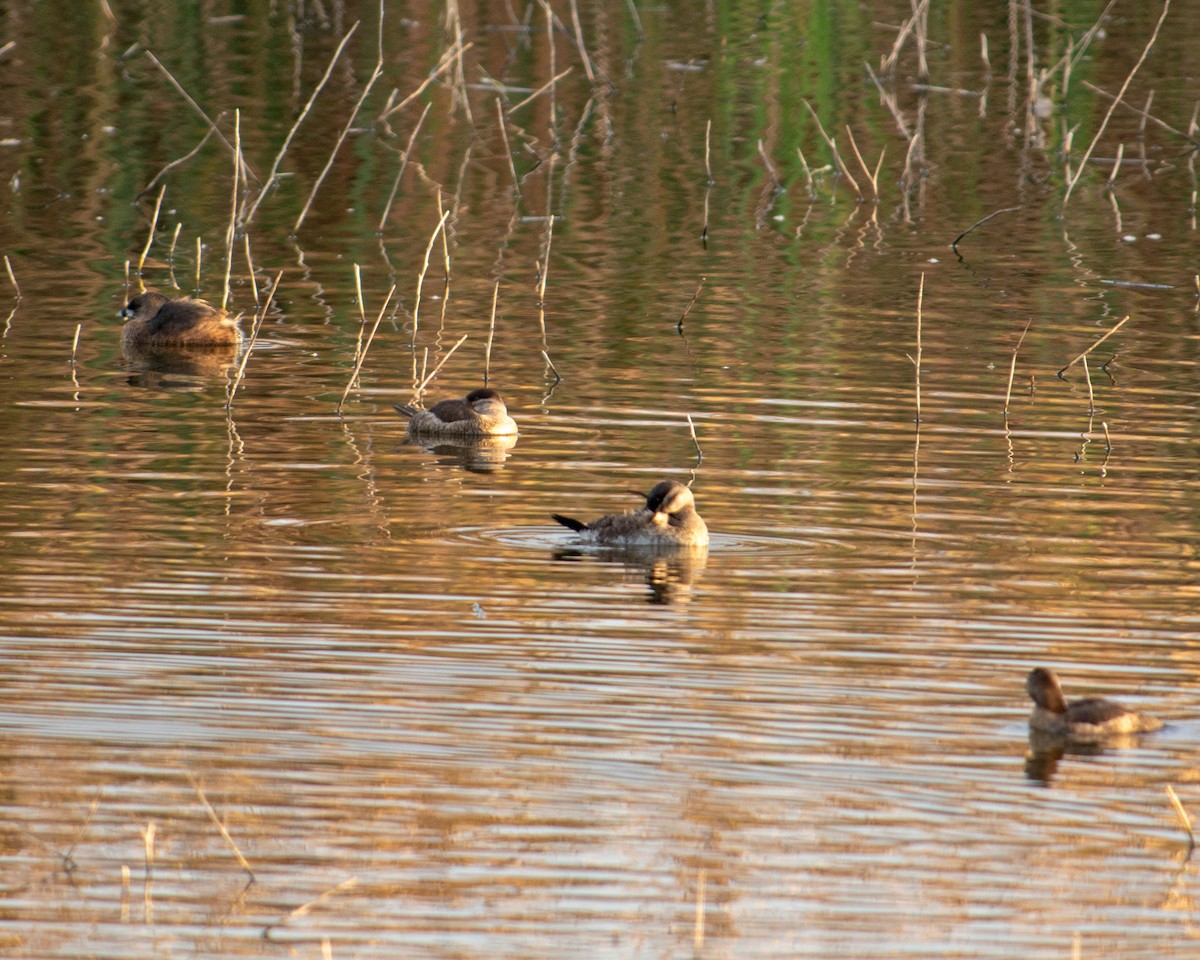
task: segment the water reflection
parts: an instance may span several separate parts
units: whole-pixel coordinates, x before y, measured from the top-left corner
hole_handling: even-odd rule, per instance
[[[704,572],[708,559],[708,548],[667,548],[569,547],[554,551],[552,555],[556,561],[593,563],[619,565],[627,577],[641,577],[648,588],[646,602],[653,604],[667,604],[690,601],[692,594],[692,588]]]
[[[195,389],[214,379],[228,379],[235,369],[239,356],[239,349],[235,346],[202,346],[142,347],[125,344],[122,348],[122,358],[130,374],[129,383],[136,386],[167,390],[182,390]]]
[[[486,473],[497,471],[503,468],[518,440],[516,435],[476,438],[462,438],[444,437],[436,438],[410,437],[406,442],[436,456],[438,464],[460,467],[473,472]]]

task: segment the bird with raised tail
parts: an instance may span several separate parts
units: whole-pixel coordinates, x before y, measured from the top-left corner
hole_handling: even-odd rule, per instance
[[[645,506],[633,511],[605,516],[588,523],[558,514],[552,514],[553,519],[577,533],[584,542],[610,546],[691,547],[706,547],[709,540],[707,525],[696,510],[693,494],[689,487],[676,481],[668,480],[657,483],[646,497]]]

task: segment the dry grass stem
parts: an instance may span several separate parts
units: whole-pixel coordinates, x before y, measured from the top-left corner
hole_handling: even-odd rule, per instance
[[[424,281],[428,270],[431,253],[433,246],[444,227],[445,222],[449,214],[448,210],[443,212],[437,226],[430,237],[425,250],[422,267],[418,277],[413,314],[412,344],[414,345],[419,323],[419,315]]]
[[[252,258],[249,234],[247,233],[243,235],[244,245],[244,251],[247,263],[248,277],[250,281],[252,289],[255,306],[257,310],[259,303],[259,291],[256,278],[255,269]]]
[[[635,27],[639,42],[645,40],[645,34],[639,13],[638,12],[634,0],[626,0],[626,5],[629,11]]]
[[[236,235],[238,204],[238,173],[241,155],[240,124],[240,109],[235,111],[235,156],[230,219],[226,235],[226,263],[222,301],[221,306],[223,310],[227,307],[229,299],[234,247]]]
[[[1172,786],[1168,784],[1165,789],[1169,799],[1185,830],[1188,836],[1189,846],[1189,853],[1195,846],[1195,840],[1190,817],[1178,797]]]
[[[200,236],[196,237],[196,256],[195,279],[195,289],[198,293],[201,288],[201,273],[202,251],[202,241]]]
[[[409,160],[414,142],[431,108],[432,104],[427,103],[411,134],[404,150],[399,168],[377,229],[382,233],[399,188],[401,181]]]
[[[202,787],[194,777],[189,774],[188,779],[213,822],[233,852],[239,863],[249,876],[252,884],[256,879],[253,870],[208,800]]]
[[[711,118],[706,122],[705,143],[705,166],[706,178],[708,185],[712,185],[716,182],[713,180],[710,159],[711,149],[711,135],[712,123]]]
[[[357,337],[354,357],[356,362],[361,353],[366,322],[365,307],[361,279],[361,268],[359,264],[354,263],[354,270],[357,300],[360,316],[360,325]]]
[[[1095,411],[1094,402],[1094,397],[1092,381],[1090,375],[1090,371],[1086,356],[1082,357],[1082,363],[1085,374],[1085,378],[1088,390],[1089,400],[1089,416],[1093,416]]]
[[[454,42],[442,55],[436,67],[414,91],[397,104],[391,105],[389,97],[389,103],[385,108],[380,119],[385,120],[401,110],[418,97],[443,73],[455,64],[457,58],[473,47],[473,42],[463,44],[460,36]]]
[[[1144,48],[1141,55],[1129,73],[1105,114],[1092,140],[1072,175],[1067,160],[1067,186],[1061,206],[1065,210],[1075,186],[1082,175],[1084,169],[1099,140],[1104,133],[1118,102],[1120,102],[1139,69],[1147,58],[1157,38],[1170,6],[1170,0],[1164,0],[1162,11],[1151,36]]]
[[[702,867],[698,869],[697,878],[695,906],[695,915],[693,937],[694,950],[698,953],[702,950],[705,936],[705,902],[706,870]]]
[[[552,214],[548,218],[547,235],[545,251],[543,262],[540,266],[540,274],[538,291],[539,305],[544,307],[545,297],[545,293],[548,277],[554,222],[554,218]]]
[[[693,419],[690,413],[686,415],[691,437],[695,447],[697,455],[697,467],[704,460],[703,453],[698,441],[697,433]]]
[[[485,360],[484,385],[487,386],[490,372],[490,359],[494,337],[496,314],[500,281],[496,280],[494,290],[491,311],[488,338],[485,347]]]
[[[1012,352],[1009,377],[1003,408],[1003,413],[1007,418],[1015,373],[1015,367],[1019,350],[1028,331],[1032,322],[1032,316],[1027,322],[1017,343]]]
[[[205,145],[216,129],[215,127],[210,127],[201,140],[190,152],[176,160],[169,163],[135,196],[134,203],[139,200],[153,189],[164,176],[172,169],[185,163],[197,154]]]
[[[981,57],[985,70],[985,74],[990,76],[992,71],[989,55],[988,42],[987,36],[985,32],[980,32]]]
[[[1021,206],[1014,206],[995,211],[989,214],[977,221],[961,233],[951,242],[950,247],[958,255],[957,244],[976,229],[992,219],[1002,214],[1019,210]]]
[[[442,228],[441,235],[443,251],[445,278],[445,282],[448,287],[451,273],[450,255],[448,245],[448,230]],[[437,195],[439,216],[443,217],[443,220],[448,218],[450,210],[443,210],[441,190],[439,190]],[[444,309],[445,300],[443,302],[443,313]]]
[[[293,124],[274,160],[265,182],[249,209],[244,216],[244,222],[248,224],[253,218],[266,195],[274,184],[279,168],[284,156],[290,147],[295,134],[310,112],[317,98],[327,82],[346,45],[359,26],[360,21],[356,21],[342,39],[331,58],[324,74],[316,86],[303,109]]]
[[[4,261],[7,274],[10,281],[15,291],[15,295],[18,300],[22,299],[22,295],[8,256],[4,254]]]
[[[540,352],[542,357],[554,375],[556,384],[561,382],[562,378],[552,361],[547,351],[543,349]]]
[[[505,117],[502,104],[500,98],[495,99],[499,126],[504,146],[504,150],[512,178],[514,191],[519,195],[520,193],[520,185],[515,168],[515,165],[507,133]]]
[[[549,81],[517,104],[507,110],[507,115],[511,116],[516,111],[552,88],[557,82],[565,77],[573,71],[573,67],[569,67],[557,74]]]
[[[318,192],[330,170],[341,147],[349,133],[362,106],[383,71],[383,61],[380,59],[351,112],[335,143],[328,160],[317,179],[307,200],[291,231],[294,236],[299,230],[307,216]],[[381,4],[380,21],[380,29],[382,32],[382,6]]]
[[[879,197],[878,182],[878,173],[883,161],[883,154],[882,152],[874,173],[867,166],[858,147],[852,131],[849,125],[846,125],[846,130],[856,157],[865,175],[871,183],[873,195],[877,198]]]
[[[921,421],[921,398],[920,371],[922,356],[922,312],[923,306],[924,272],[920,278],[917,309],[917,335],[916,358],[908,357],[915,367],[915,393],[916,413],[915,422],[919,425]]]
[[[591,63],[585,47],[582,29],[579,16],[577,0],[570,0],[571,16],[577,45],[587,78],[591,85],[595,86],[595,77]]]
[[[297,919],[306,915],[316,907],[338,894],[354,888],[357,884],[357,877],[351,877],[324,892],[317,897],[295,909],[279,922],[272,926],[278,926],[291,920]]]
[[[856,194],[861,196],[862,192],[842,158],[835,141],[827,134],[815,110],[807,100],[802,100],[816,123],[820,134],[831,150],[835,161],[842,174],[848,180]]]
[[[410,403],[416,404],[429,384],[434,379],[441,369],[459,347],[468,339],[468,335],[464,334],[448,351],[445,355],[428,375],[424,375],[414,390]]]
[[[256,343],[269,306],[275,296],[284,271],[280,271],[276,276],[269,292],[259,307],[252,325],[250,339],[243,353],[234,379],[230,387],[226,410],[231,409],[237,391],[243,379],[248,361]]]
[[[928,8],[928,0],[921,0],[913,5],[913,15],[901,27],[892,49],[881,61],[880,73],[893,74],[899,55],[908,36],[916,31],[916,36],[920,61],[920,75],[922,79],[928,78],[928,68],[925,62],[925,26]]]
[[[772,182],[773,189],[776,193],[783,191],[783,186],[772,163],[766,151],[763,141],[759,139],[757,145],[758,152],[763,162],[766,171]]]
[[[1152,123],[1165,131],[1196,144],[1195,131],[1186,133],[1160,119],[1149,114],[1143,110],[1122,100],[1118,100],[1115,96],[1088,81],[1083,81],[1083,86],[1113,102],[1141,116],[1143,129],[1146,122]]]
[[[70,365],[74,366],[76,362],[77,349],[80,338],[82,327],[81,323],[77,325],[74,335],[71,352]]]
[[[1102,427],[1104,432],[1106,444],[1106,453],[1111,453],[1112,449],[1111,438],[1107,422],[1102,421]]]
[[[706,277],[701,277],[698,285],[691,299],[682,314],[677,323],[677,331],[682,333],[684,327],[684,323],[686,318],[696,303],[706,281]]]
[[[139,257],[137,267],[137,271],[140,276],[146,259],[153,242],[163,198],[165,193],[166,185],[164,184],[160,190],[156,201],[152,215],[151,223],[146,243]]]
[[[145,54],[151,61],[167,78],[177,91],[199,115],[232,153],[236,156],[233,146],[216,125],[194,99],[187,92],[171,73],[155,56],[152,52],[146,49]],[[247,167],[243,165],[242,176],[250,176],[257,180],[257,176]]]
[[[358,355],[350,378],[335,411],[340,415],[347,397],[357,380],[369,349],[389,304],[396,290],[396,285],[393,284],[389,291],[373,325],[371,332]]]
[[[1131,315],[1127,315],[1083,352],[1058,371],[1057,375],[1061,378],[1064,373],[1071,367],[1082,360],[1106,340],[1118,331],[1131,317]]]
[[[182,224],[181,222],[177,222],[172,238],[171,244],[167,256],[167,261],[173,261],[178,239],[181,232]]]

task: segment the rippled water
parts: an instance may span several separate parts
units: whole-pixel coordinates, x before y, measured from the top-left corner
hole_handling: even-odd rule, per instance
[[[385,72],[300,231],[288,235],[376,58],[377,8],[335,4],[171,12],[131,1],[56,18],[45,4],[17,4],[4,17],[0,233],[22,296],[0,274],[0,397],[6,453],[0,468],[0,743],[4,756],[0,952],[23,957],[306,956],[557,958],[566,956],[1167,957],[1195,952],[1194,863],[1166,788],[1200,811],[1195,710],[1200,612],[1196,255],[1187,118],[1197,97],[1187,9],[1176,10],[1129,94],[1177,133],[1118,110],[1065,217],[1061,217],[1063,132],[1076,122],[1075,163],[1108,106],[1082,83],[1117,90],[1151,34],[1158,9],[1117,11],[1040,128],[1048,144],[1025,144],[1023,7],[932,5],[931,84],[988,93],[988,99],[913,90],[914,48],[905,48],[890,111],[862,67],[889,51],[909,5],[641,8],[642,42],[625,4],[580,4],[580,26],[602,82],[588,84],[566,4],[550,63],[542,8],[462,10],[471,123],[444,80],[381,125],[388,90],[415,91],[447,48],[443,8],[386,9]],[[231,406],[238,357],[122,357],[115,316],[135,287],[155,194],[131,202],[157,172],[200,142],[206,128],[141,51],[151,49],[231,135],[237,106],[247,157],[261,179],[349,25],[363,21],[250,229],[257,291],[284,275]],[[215,140],[170,175],[146,285],[191,290],[201,236],[201,292],[221,299],[232,162]],[[582,547],[549,516],[615,513],[664,477],[689,482],[713,535],[707,554],[652,556]],[[489,376],[522,427],[515,444],[424,448],[391,407],[466,334],[430,388],[431,400],[480,384],[495,283],[500,285]],[[1035,663],[1058,669],[1070,695],[1115,695],[1168,721],[1162,733],[1090,749],[1029,743],[1023,678]],[[810,99],[839,141],[848,124],[871,165],[886,146],[878,205],[823,175],[811,200],[795,147],[813,168],[831,160],[800,98]],[[1038,69],[1049,69],[1102,11],[1090,4],[1031,18]],[[546,93],[505,124],[522,190],[515,196],[489,78],[531,93],[568,65],[551,113]],[[393,283],[398,288],[339,416],[361,330],[353,265],[360,264],[368,330]],[[896,116],[927,131],[921,173],[904,206],[898,185],[908,145]],[[416,325],[416,280],[440,210],[449,217],[450,286],[437,240]],[[381,238],[374,231],[425,102],[431,104]],[[230,297],[239,312],[256,303],[239,236]],[[1054,374],[1126,315],[1131,318],[1088,362]],[[959,260],[946,244],[982,216],[1015,205],[962,240]],[[1128,162],[1110,198],[1103,185],[1119,143]],[[534,287],[550,246],[544,320]],[[711,118],[712,187],[706,193],[704,129]],[[980,32],[990,38],[991,81],[977,55]],[[921,278],[919,428],[915,375]],[[770,189],[763,152],[788,190]],[[1018,341],[1010,411],[1002,409]]]

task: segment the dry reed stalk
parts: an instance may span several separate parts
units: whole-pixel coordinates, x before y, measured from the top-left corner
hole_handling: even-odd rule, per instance
[[[135,203],[152,190],[155,185],[172,169],[188,161],[200,151],[212,135],[216,128],[210,127],[201,140],[191,151],[182,157],[167,164],[134,198]],[[218,116],[219,121],[224,114]]]
[[[177,91],[208,125],[233,154],[234,147],[199,105],[182,86],[171,73],[155,56],[151,51],[145,50],[145,54],[151,61],[167,78]],[[249,167],[244,165],[242,171],[242,177],[249,175],[257,181],[257,177]]]
[[[981,53],[981,57],[985,70],[986,77],[990,77],[992,70],[989,56],[988,39],[985,32],[980,32]]]
[[[1002,214],[1019,210],[1021,206],[1014,206],[995,211],[978,220],[959,235],[951,242],[950,248],[958,255],[957,244],[969,234],[979,227],[994,218]]]
[[[713,180],[710,159],[710,152],[712,123],[711,118],[706,121],[705,144],[705,163],[706,181],[710,187],[716,182]]]
[[[519,103],[508,109],[507,114],[509,117],[517,110],[526,105],[548,90],[552,89],[557,82],[568,75],[573,71],[573,67],[569,66],[564,70],[552,77],[552,79],[536,90]]]
[[[802,166],[803,171],[805,175],[810,197],[815,199],[817,195],[815,189],[815,185],[811,169],[801,149],[797,146],[797,154]]]
[[[244,377],[246,367],[251,354],[256,344],[261,327],[270,304],[274,298],[283,274],[283,270],[278,272],[269,292],[256,313],[252,327],[249,341],[243,353],[235,376],[230,388],[226,406],[226,411],[231,410],[235,395]]]
[[[4,254],[4,261],[7,274],[10,281],[15,291],[16,299],[22,299],[22,295],[8,256]]]
[[[644,41],[645,37],[645,33],[643,27],[640,16],[635,5],[634,0],[626,0],[626,5],[630,13],[634,23],[639,42]]]
[[[558,77],[556,75],[556,47],[553,28],[554,15],[550,5],[544,0],[539,0],[544,10],[545,15],[550,73],[553,78],[549,82],[551,97],[549,116],[549,132],[552,141],[556,139],[554,132],[557,120],[556,85]]]
[[[1165,789],[1169,799],[1185,830],[1188,836],[1189,846],[1189,853],[1195,846],[1195,840],[1190,817],[1183,806],[1172,786],[1168,784]]]
[[[450,211],[444,211],[428,242],[424,255],[422,267],[418,277],[413,315],[413,324],[411,345],[415,346],[415,339],[417,334],[423,285],[426,274],[428,270],[432,248],[444,226]]]
[[[240,124],[240,109],[236,109],[235,114],[235,158],[230,219],[226,235],[226,264],[221,309],[226,309],[229,298],[238,209],[238,173],[241,155]]]
[[[308,214],[317,194],[332,166],[337,154],[349,133],[361,108],[383,71],[383,59],[381,54],[372,73],[336,141],[329,158],[317,179],[305,204],[291,231],[293,235],[297,234]],[[379,18],[379,30],[382,38],[383,24],[383,4],[381,0]],[[382,40],[380,40],[380,49],[382,52]]]
[[[917,310],[917,335],[916,358],[909,357],[915,368],[916,422],[919,426],[921,420],[921,402],[920,369],[922,357],[922,316],[924,281],[924,273],[922,272],[919,286]]]
[[[356,361],[350,378],[336,408],[335,412],[340,415],[347,397],[357,380],[366,357],[367,353],[394,293],[397,285],[393,284],[388,293],[375,321],[370,334],[363,346]]]
[[[331,58],[324,74],[316,86],[298,117],[293,124],[274,160],[266,181],[248,210],[244,213],[243,222],[249,225],[266,195],[275,182],[278,170],[284,156],[290,147],[295,134],[310,112],[317,98],[327,82],[346,45],[359,26],[360,21],[356,21],[342,39]]]
[[[1190,127],[1187,133],[1182,131],[1160,119],[1151,115],[1139,108],[1122,100],[1118,101],[1115,96],[1088,81],[1083,81],[1083,85],[1088,89],[1142,117],[1142,129],[1147,122],[1153,123],[1160,128],[1181,138],[1197,144],[1195,128]]]
[[[182,222],[177,222],[172,238],[171,244],[168,253],[167,258],[169,262],[173,261],[175,251],[182,226]]]
[[[448,246],[447,230],[443,229],[441,235],[443,250],[445,277],[445,285],[449,287],[451,270],[450,257]],[[450,209],[443,211],[441,190],[439,189],[437,196],[439,214],[444,219],[448,217]],[[446,298],[443,299],[443,312]]]
[[[542,357],[554,375],[556,384],[562,382],[562,378],[552,361],[547,351],[544,349],[540,351]]]
[[[202,804],[220,833],[233,852],[239,863],[249,876],[251,883],[255,882],[256,878],[252,868],[212,806],[208,800],[202,787],[193,775],[189,774],[188,779],[195,790]]]
[[[877,199],[879,198],[878,181],[878,173],[883,161],[883,153],[881,153],[880,159],[877,165],[874,173],[868,168],[858,147],[850,126],[846,125],[846,130],[856,157],[865,174],[872,186],[872,192]]]
[[[763,162],[766,171],[772,182],[773,190],[777,193],[782,192],[783,186],[768,155],[767,155],[763,141],[759,138],[757,146],[758,152]]]
[[[507,133],[505,117],[501,101],[498,96],[495,102],[497,111],[499,127],[503,141],[505,154],[513,181],[513,189],[519,196],[520,192],[520,186],[516,171],[515,166]]]
[[[418,134],[432,105],[431,103],[426,105],[412,132],[402,155],[401,163],[379,223],[378,231],[382,233],[400,185],[404,173],[407,166],[413,145]]]
[[[570,0],[570,8],[576,42],[588,81],[593,87],[595,84],[595,77],[590,59],[586,50],[579,16],[577,0]]]
[[[160,190],[154,208],[149,232],[146,243],[139,257],[137,267],[137,271],[139,275],[141,274],[144,264],[153,241],[163,198],[165,193],[166,185],[164,184]]]
[[[200,235],[196,237],[196,259],[195,282],[195,289],[198,293],[201,288],[200,284],[201,274],[202,244]]]
[[[461,36],[456,38],[453,44],[442,54],[436,67],[417,88],[402,101],[395,105],[387,104],[378,120],[385,120],[398,112],[418,97],[443,73],[454,64],[455,58],[473,48],[473,41],[463,44]]]
[[[547,237],[544,258],[540,268],[540,274],[538,292],[539,306],[544,306],[545,298],[545,293],[548,277],[554,222],[554,216],[551,214],[548,218]]]
[[[410,403],[414,404],[418,402],[428,385],[436,376],[440,370],[463,342],[468,339],[468,335],[464,334],[459,339],[449,350],[442,359],[428,375],[424,375],[424,368],[422,378],[415,389]]]
[[[1111,453],[1112,449],[1111,438],[1107,422],[1102,421],[1102,427],[1104,432],[1106,443],[1106,454]]]
[[[831,150],[838,167],[850,183],[856,194],[861,196],[862,192],[842,158],[835,141],[827,134],[815,110],[805,98],[804,103],[817,125],[820,134]]]
[[[698,441],[697,433],[693,419],[689,412],[686,416],[688,423],[690,432],[697,454],[697,467],[701,464],[704,458],[700,445]]]
[[[694,950],[698,953],[702,950],[705,936],[705,899],[706,871],[702,866],[697,873],[697,880],[695,906],[695,915],[693,935]]]
[[[1089,418],[1095,413],[1093,387],[1090,375],[1090,369],[1085,355],[1082,359],[1082,363],[1085,374],[1085,378],[1088,390],[1089,398]]]
[[[1105,114],[1099,127],[1076,169],[1075,174],[1071,175],[1069,161],[1066,161],[1067,187],[1062,203],[1062,209],[1065,210],[1074,189],[1097,143],[1105,131],[1118,102],[1120,102],[1136,74],[1148,56],[1157,38],[1170,6],[1170,0],[1164,0],[1162,11],[1151,36],[1137,61],[1131,70]]]
[[[1131,317],[1131,315],[1127,315],[1088,348],[1057,372],[1057,376],[1062,377],[1063,373],[1075,364],[1081,361],[1101,344],[1120,329]]]
[[[249,232],[243,235],[244,245],[244,250],[247,262],[248,276],[251,284],[256,310],[259,305],[259,293],[251,251]]]
[[[682,334],[684,326],[684,321],[696,303],[703,287],[706,281],[706,277],[701,277],[700,281],[691,299],[687,305],[677,323],[677,331]]]
[[[485,361],[484,382],[485,388],[488,384],[490,369],[490,359],[495,329],[496,314],[500,282],[498,279],[495,284],[492,303],[488,337],[485,347]]]
[[[291,920],[305,916],[313,909],[339,893],[344,892],[356,886],[358,882],[357,877],[350,877],[324,892],[317,897],[295,909],[275,924],[269,925],[264,931],[264,938],[269,939],[270,930]]]
[[[1012,389],[1015,373],[1015,368],[1018,352],[1028,331],[1032,322],[1032,316],[1027,322],[1017,343],[1012,352],[1009,378],[1003,408],[1004,417],[1007,418]]]
[[[152,873],[155,855],[154,846],[156,831],[156,824],[151,820],[145,828],[139,830],[143,839],[144,847],[145,867],[143,897],[145,923],[153,923]]]
[[[916,0],[912,3],[913,15],[902,24],[891,52],[881,59],[880,73],[893,73],[900,52],[910,33],[918,28],[923,11],[927,17],[928,0],[921,0],[918,4]],[[924,62],[924,53],[925,41],[922,36],[917,36],[919,53],[923,68],[922,79],[928,78],[928,69]]]
[[[357,299],[360,315],[360,327],[358,333],[354,356],[356,362],[361,353],[366,321],[365,310],[365,306],[362,289],[361,278],[361,269],[359,263],[354,263],[354,269]]]
[[[73,367],[75,366],[76,362],[77,349],[80,338],[82,327],[81,323],[77,325],[72,344],[71,355],[69,363]]]

